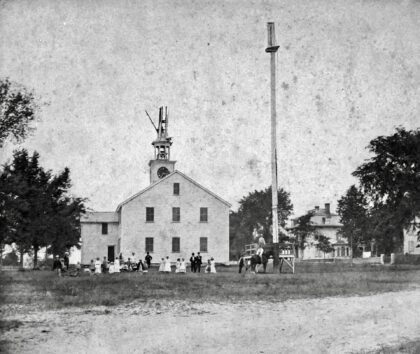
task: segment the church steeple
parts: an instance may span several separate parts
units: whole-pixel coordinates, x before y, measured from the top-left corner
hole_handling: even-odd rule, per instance
[[[155,155],[155,159],[162,160],[170,160],[170,147],[172,144],[172,138],[168,136],[168,111],[166,106],[165,108],[165,112],[163,112],[163,107],[159,107],[159,120],[158,127],[155,127],[157,134],[157,138],[151,143],[154,147]]]
[[[168,136],[168,116],[169,118],[167,107],[165,107],[165,112],[162,106],[159,109],[159,122],[157,128],[150,116],[148,115],[157,133],[157,137],[152,143],[154,150],[154,160],[150,160],[149,164],[150,168],[150,183],[153,183],[164,177],[170,173],[174,172],[174,166],[176,161],[170,161],[170,148],[172,144],[172,138]]]

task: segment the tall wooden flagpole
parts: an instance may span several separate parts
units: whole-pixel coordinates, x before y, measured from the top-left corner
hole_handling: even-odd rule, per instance
[[[277,155],[276,132],[276,54],[279,47],[276,45],[275,32],[275,24],[272,22],[267,23],[268,37],[268,46],[265,51],[270,54],[271,84],[271,156],[272,178],[272,216],[273,214],[272,223],[272,229],[274,253],[273,268],[274,271],[278,270],[279,266],[279,251],[278,228],[278,209],[277,164]]]

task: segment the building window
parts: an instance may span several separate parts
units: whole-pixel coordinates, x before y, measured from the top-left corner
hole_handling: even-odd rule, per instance
[[[146,222],[154,222],[154,208],[152,207],[146,207]]]
[[[180,238],[178,237],[173,237],[172,240],[172,252],[177,253],[181,252],[180,251]]]
[[[178,183],[174,183],[173,186],[173,194],[176,195],[180,195],[180,184]]]
[[[106,223],[102,223],[102,233],[103,235],[107,235],[108,233],[108,224]]]
[[[172,221],[175,222],[180,222],[180,208],[178,207],[173,207],[172,210]]]
[[[154,240],[152,237],[146,237],[145,240],[145,251],[148,252],[153,252]]]
[[[322,224],[325,224],[326,223],[326,219],[324,216],[322,219]]]
[[[200,222],[207,222],[208,220],[208,208],[206,207],[201,207],[200,210]]]
[[[350,248],[346,247],[346,256],[349,256],[349,249]]]
[[[200,252],[208,252],[208,248],[207,237],[200,237]]]

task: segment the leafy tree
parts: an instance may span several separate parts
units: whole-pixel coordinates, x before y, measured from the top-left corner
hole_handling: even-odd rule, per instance
[[[299,249],[303,250],[306,246],[306,241],[309,237],[317,235],[317,230],[311,220],[315,212],[311,211],[306,214],[299,217],[293,220],[293,227],[291,228],[291,232],[295,237],[296,241],[296,245]]]
[[[399,216],[397,211],[388,205],[380,204],[372,207],[370,211],[369,225],[371,234],[376,243],[378,252],[387,254],[398,251],[402,251],[403,232],[404,222],[398,219]]]
[[[230,258],[232,260],[236,260],[240,258],[241,253],[243,250],[245,245],[253,242],[252,235],[246,229],[243,225],[241,221],[242,221],[240,214],[237,212],[231,211],[229,215],[229,236]]]
[[[26,200],[17,197],[17,194],[21,195],[25,195],[29,193],[28,186],[22,182],[20,174],[15,172],[28,167],[28,157],[25,150],[21,155],[17,156],[13,167],[9,165],[5,165],[3,171],[0,175],[0,237],[1,245],[15,243],[19,252],[21,264],[23,265],[23,254],[30,251],[31,246],[28,235],[28,227],[25,222],[24,214],[28,212],[30,206]]]
[[[396,133],[390,136],[381,136],[371,141],[368,147],[371,152],[376,155],[356,169],[353,175],[359,178],[362,189],[377,206],[386,205],[393,209],[398,214],[397,219],[405,225],[409,224],[420,211],[420,129],[408,131],[402,128],[398,128]]]
[[[42,247],[49,247],[52,251],[60,253],[72,246],[79,245],[80,235],[80,213],[84,211],[84,199],[69,197],[68,192],[70,185],[70,172],[68,168],[54,177],[51,171],[44,170],[39,164],[39,154],[34,152],[31,158],[25,149],[18,151],[14,151],[13,162],[5,165],[0,177],[0,194],[4,206],[2,214],[3,228],[7,230],[6,241],[16,243],[21,255],[31,249],[34,253],[34,264],[36,268],[38,251]]]
[[[324,253],[324,257],[325,259],[325,254],[334,251],[334,247],[332,245],[330,241],[330,238],[322,234],[318,233],[316,233],[314,238],[317,242],[315,247]]]
[[[7,138],[11,137],[18,142],[24,139],[32,129],[30,123],[35,120],[36,114],[39,108],[35,100],[33,93],[23,88],[11,83],[8,79],[0,79],[0,148],[2,147]]]
[[[368,148],[375,155],[369,160],[356,169],[353,175],[359,178],[361,189],[371,204],[371,225],[376,235],[375,240],[379,236],[383,250],[389,251],[401,245],[403,228],[407,227],[410,223],[420,212],[420,129],[407,131],[403,128],[397,128],[396,133],[389,136],[381,136],[371,141]]]
[[[359,244],[369,244],[372,240],[374,238],[372,230],[372,219],[369,214],[369,206],[366,198],[363,192],[354,185],[352,185],[347,191],[345,195],[338,201],[338,213],[340,217],[340,221],[343,225],[339,233],[350,242],[352,246],[353,255],[358,256]]]
[[[55,231],[50,235],[49,242],[49,253],[54,254],[62,254],[74,246],[80,249],[80,236],[81,232],[80,221],[80,214],[85,211],[84,200],[80,198],[75,198],[64,196],[62,196],[61,200],[57,201],[54,212],[56,216],[51,220],[52,228]]]
[[[256,229],[264,237],[267,242],[272,242],[272,215],[271,186],[264,190],[251,192],[240,200],[240,204],[238,212],[230,212],[230,227],[229,231],[230,245],[230,255],[231,259],[238,259],[245,245],[254,242],[253,234]],[[287,219],[293,208],[290,199],[290,194],[279,188],[278,195],[278,207],[279,223],[284,226]]]
[[[271,186],[261,191],[255,191],[250,193],[245,197],[240,200],[238,213],[241,220],[241,224],[250,236],[254,230],[258,230],[263,236],[267,242],[272,242],[272,207]],[[284,226],[293,209],[293,206],[290,200],[290,194],[281,188],[278,191],[278,218],[280,226]]]

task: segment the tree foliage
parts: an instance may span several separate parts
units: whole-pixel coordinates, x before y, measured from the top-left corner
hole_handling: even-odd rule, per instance
[[[231,211],[229,215],[229,237],[230,255],[230,259],[235,260],[239,259],[244,248],[244,245],[249,244],[253,242],[252,233],[249,233],[242,223],[241,215],[237,212]]]
[[[36,117],[36,113],[39,108],[34,97],[34,94],[24,88],[12,83],[7,79],[0,79],[0,149],[6,140],[10,137],[17,141],[20,141],[24,139],[32,129],[30,123],[34,121]]]
[[[271,186],[263,190],[251,192],[240,200],[238,212],[230,212],[230,254],[231,258],[237,258],[243,250],[245,244],[253,243],[253,234],[256,230],[264,237],[267,242],[272,242],[272,203]],[[278,191],[278,214],[279,224],[284,226],[293,209],[293,206],[290,200],[290,194],[281,188]]]
[[[70,186],[70,172],[68,168],[57,175],[53,175],[51,171],[43,169],[39,163],[39,154],[35,151],[31,157],[25,149],[14,151],[12,163],[4,165],[3,171],[0,175],[0,202],[2,206],[0,216],[2,224],[1,228],[5,231],[3,243],[15,243],[18,247],[20,253],[26,252],[32,249],[34,253],[34,265],[36,266],[38,250],[42,247],[48,247],[54,254],[60,254],[73,246],[79,246],[80,234],[80,215],[84,210],[84,200],[79,198],[73,198],[68,193]]]
[[[317,230],[311,220],[315,212],[311,211],[306,214],[301,216],[294,220],[294,225],[292,229],[291,228],[291,232],[295,237],[297,246],[303,250],[306,246],[306,240],[311,236],[317,235]]]
[[[407,226],[420,211],[420,129],[408,131],[402,128],[398,128],[395,134],[388,136],[381,136],[371,141],[368,147],[370,151],[375,155],[372,158],[357,168],[353,175],[359,178],[360,184],[363,191],[372,201],[376,207],[386,206],[392,210],[396,217],[395,221],[401,226]]]
[[[338,206],[337,210],[340,217],[340,221],[343,225],[339,233],[348,240],[353,245],[353,255],[358,256],[358,246],[363,244],[368,245],[374,238],[371,227],[372,218],[370,218],[368,202],[363,192],[353,184],[347,191],[345,195],[338,201]]]
[[[241,218],[242,224],[251,235],[254,230],[258,230],[263,236],[267,242],[272,242],[272,199],[271,186],[261,191],[255,191],[250,193],[239,201],[240,206],[238,212]],[[290,199],[290,194],[281,188],[278,191],[278,220],[280,225],[284,226],[293,209],[293,206]]]
[[[420,212],[420,129],[414,130],[406,130],[402,128],[397,128],[395,133],[389,136],[379,136],[370,142],[368,150],[375,155],[357,168],[353,175],[359,179],[360,188],[352,186],[339,202],[339,212],[343,225],[343,235],[352,236],[354,240],[363,241],[375,240],[380,252],[390,253],[401,247],[403,236],[403,229],[407,227]]]
[[[329,253],[333,251],[334,251],[334,247],[332,245],[330,241],[330,238],[322,234],[318,233],[315,234],[315,239],[317,242],[315,246],[316,246],[316,248],[324,253],[324,258],[325,256],[325,254]]]

